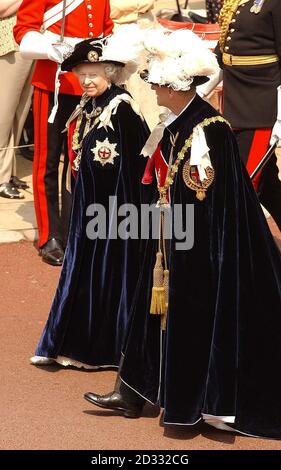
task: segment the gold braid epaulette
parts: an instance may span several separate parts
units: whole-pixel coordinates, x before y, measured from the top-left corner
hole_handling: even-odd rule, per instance
[[[160,197],[162,193],[167,194],[168,188],[173,184],[175,176],[178,171],[180,163],[186,157],[186,153],[189,148],[191,148],[193,135],[193,129],[192,133],[186,141],[184,145],[178,154],[177,158],[174,163],[171,167],[169,172],[166,178],[165,185],[159,189]],[[215,116],[213,117],[204,119],[203,121],[197,124],[203,127],[203,128],[208,126],[213,123],[218,122],[223,122],[230,126],[229,122],[221,116]]]
[[[218,21],[220,26],[220,37],[219,41],[221,53],[222,51],[223,53],[226,40],[226,38],[228,34],[230,24],[240,4],[245,3],[250,0],[224,0],[224,3],[222,9],[221,9]]]

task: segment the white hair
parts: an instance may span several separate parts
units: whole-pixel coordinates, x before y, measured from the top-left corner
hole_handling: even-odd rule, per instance
[[[110,82],[118,85],[124,83],[122,75],[123,75],[123,66],[111,63],[105,63],[104,65],[104,69],[106,77]]]

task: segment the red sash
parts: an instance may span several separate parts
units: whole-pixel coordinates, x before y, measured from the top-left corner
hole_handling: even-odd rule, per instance
[[[159,187],[163,187],[165,183],[168,169],[168,165],[162,153],[160,143],[159,143],[154,153],[148,160],[142,180],[142,184],[151,184],[154,177],[155,172],[157,180]]]
[[[73,136],[76,126],[77,119],[78,118],[74,119],[70,122],[68,130],[68,152],[69,160],[71,167],[73,175],[77,176],[77,172],[72,170],[73,166],[73,163],[77,155],[76,154],[72,147],[73,143]]]

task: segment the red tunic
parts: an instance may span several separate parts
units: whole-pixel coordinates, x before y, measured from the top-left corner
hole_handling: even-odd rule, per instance
[[[76,9],[66,16],[65,25],[65,37],[77,37],[83,39],[91,37],[97,37],[101,35],[109,35],[112,31],[113,27],[113,23],[110,17],[110,9],[109,0],[85,0]],[[17,22],[14,28],[14,35],[17,43],[20,43],[24,35],[30,31],[39,31],[43,22],[44,13],[54,6],[61,2],[58,0],[27,0],[23,0],[17,14]],[[32,84],[38,88],[50,91],[54,91],[55,77],[57,66],[55,62],[48,60],[38,60],[33,77]],[[81,89],[78,81],[72,72],[61,74],[60,78],[61,84],[60,93],[80,95]],[[60,34],[61,20],[48,28],[52,33]]]

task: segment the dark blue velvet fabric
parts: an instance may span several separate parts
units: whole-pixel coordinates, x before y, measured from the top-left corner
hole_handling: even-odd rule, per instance
[[[206,127],[205,132],[215,173],[215,180],[208,190],[206,199],[201,202],[196,198],[196,193],[187,187],[183,181],[181,164],[171,189],[172,207],[176,204],[194,204],[195,220],[195,240],[193,248],[187,251],[175,251],[175,238],[170,242],[170,287],[167,329],[161,341],[158,315],[149,315],[152,281],[152,274],[156,251],[155,242],[148,241],[147,251],[132,308],[131,324],[124,350],[125,357],[121,370],[121,378],[141,395],[154,403],[159,400],[164,410],[164,422],[170,423],[194,424],[204,412],[218,416],[236,416],[234,427],[246,433],[262,436],[281,437],[281,383],[279,375],[281,363],[281,262],[280,253],[273,239],[255,193],[245,169],[239,157],[235,138],[226,123],[217,122]],[[217,114],[215,110],[197,96],[188,108],[168,128],[173,133],[180,132],[174,153],[174,159],[192,132],[193,127],[206,118]],[[170,151],[170,134],[166,129],[162,142],[162,152],[168,161]]]
[[[86,226],[92,218],[86,215],[87,207],[93,203],[102,204],[106,209],[108,218],[109,196],[117,196],[117,211],[121,204],[132,203],[139,207],[141,200],[141,178],[145,164],[145,159],[139,155],[149,133],[147,126],[128,104],[123,101],[112,116],[113,131],[110,127],[99,129],[95,127],[84,140],[81,162],[75,189],[68,241],[60,279],[49,317],[36,351],[36,355],[55,358],[60,355],[94,366],[118,366],[132,298],[140,268],[141,248],[139,240],[104,239],[90,240],[86,234]],[[112,143],[117,144],[116,149],[119,155],[114,160],[113,164],[108,163],[103,166],[100,162],[94,161],[92,149],[97,145],[97,141],[102,142],[107,138]],[[96,106],[103,108],[117,95],[125,92],[121,89],[113,86],[96,100]]]

